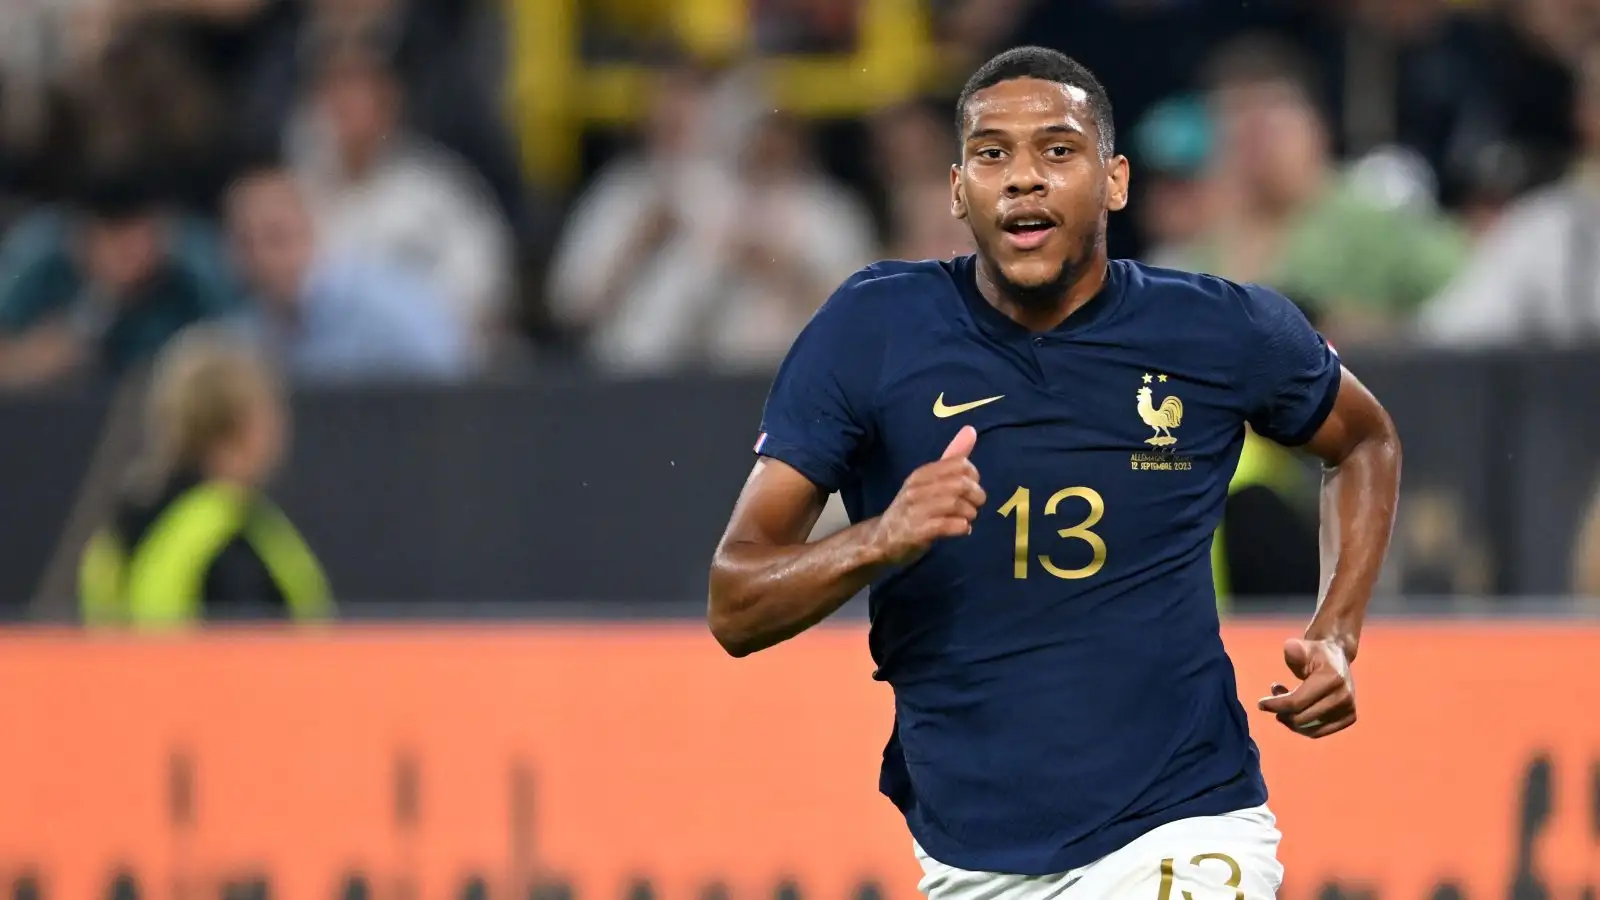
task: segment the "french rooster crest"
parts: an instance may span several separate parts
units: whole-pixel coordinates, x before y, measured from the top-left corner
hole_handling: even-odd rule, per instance
[[[1147,385],[1140,388],[1137,393],[1137,411],[1141,420],[1155,431],[1155,435],[1145,440],[1147,444],[1157,447],[1170,447],[1178,440],[1171,434],[1171,430],[1180,427],[1184,412],[1183,404],[1177,396],[1170,395],[1163,398],[1158,405],[1154,402],[1152,388]],[[1144,380],[1149,381],[1151,376],[1146,375]],[[1166,377],[1162,376],[1161,380],[1165,381]]]

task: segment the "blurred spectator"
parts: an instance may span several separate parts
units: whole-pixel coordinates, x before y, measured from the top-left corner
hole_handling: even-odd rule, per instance
[[[1506,14],[1513,30],[1531,47],[1567,65],[1577,65],[1600,37],[1600,5],[1588,0],[1517,0],[1498,4],[1498,9]]]
[[[674,27],[674,11],[670,6],[648,0],[584,0],[579,23],[581,30],[582,58],[590,62],[634,61],[658,55],[678,42]]]
[[[1454,596],[1462,598],[1485,595],[1492,591],[1495,574],[1495,557],[1488,541],[1474,521],[1471,508],[1463,503],[1458,493],[1450,488],[1423,486],[1405,491],[1400,502],[1385,574],[1389,586],[1386,591],[1413,596]]]
[[[63,86],[74,72],[96,58],[109,30],[109,2],[105,0],[10,0],[0,4],[0,205],[0,230],[8,224],[21,202],[54,199],[67,180],[69,142],[62,138],[68,107]]]
[[[9,0],[0,6],[0,72],[5,78],[37,83],[48,80],[68,70],[98,42],[91,38],[104,33],[110,20],[111,0]]]
[[[857,34],[865,4],[862,0],[751,0],[755,44],[759,52],[767,54],[811,54],[848,53],[856,50]]]
[[[874,173],[887,195],[889,257],[901,259],[943,259],[972,252],[971,234],[966,224],[952,216],[950,168],[960,144],[950,127],[947,109],[936,111],[927,103],[911,103],[885,110],[873,118],[871,126]]]
[[[1344,341],[1386,337],[1446,282],[1466,259],[1465,235],[1432,213],[1382,205],[1333,167],[1327,128],[1314,104],[1313,77],[1293,49],[1267,38],[1244,38],[1225,48],[1214,61],[1210,74],[1212,106],[1217,117],[1219,142],[1215,175],[1220,179],[1217,223],[1184,255],[1185,268],[1268,285],[1321,306],[1329,334]]]
[[[697,252],[687,235],[710,230],[708,206],[726,187],[730,177],[707,136],[712,118],[710,74],[687,67],[672,67],[657,75],[638,152],[620,155],[600,170],[573,208],[556,251],[549,294],[552,316],[584,337],[593,356],[612,368],[663,368],[676,364],[682,339],[671,333],[672,319],[682,319],[681,305],[691,297]]]
[[[940,44],[940,55],[949,60],[949,68],[954,71],[969,70],[979,65],[1003,43],[1006,35],[1013,32],[1029,7],[1035,5],[1035,0],[930,0],[929,4],[935,38]]]
[[[1537,164],[1526,149],[1514,143],[1502,142],[1480,148],[1463,178],[1464,186],[1458,214],[1465,228],[1475,241],[1482,239],[1519,196],[1535,184]]]
[[[1388,209],[1404,209],[1427,215],[1437,211],[1438,181],[1434,171],[1419,153],[1407,146],[1390,144],[1377,147],[1353,160],[1346,167],[1346,179],[1351,186],[1370,201]]]
[[[856,198],[819,171],[801,122],[789,116],[775,113],[759,126],[740,162],[740,191],[725,212],[726,265],[701,311],[699,328],[706,334],[710,359],[716,364],[744,368],[776,367],[797,334],[824,300],[847,276],[876,256],[870,219]]]
[[[587,334],[590,355],[612,371],[649,372],[699,364],[737,368],[774,366],[811,313],[842,279],[872,255],[871,222],[854,198],[816,170],[798,122],[772,114],[750,131],[735,124],[743,115],[721,109],[703,72],[669,71],[658,85],[641,154],[618,159],[605,168],[578,203],[556,254],[551,291],[552,312],[560,321]],[[717,155],[729,144],[741,149],[737,160]]]
[[[1582,155],[1565,180],[1525,197],[1511,208],[1485,238],[1473,264],[1425,310],[1420,320],[1421,333],[1429,342],[1455,346],[1479,346],[1524,343],[1592,343],[1600,339],[1600,53],[1592,51],[1582,65],[1575,119],[1582,138]]]
[[[74,97],[77,113],[83,117],[86,144],[82,152],[90,164],[108,164],[135,158],[156,163],[170,201],[198,214],[213,214],[227,178],[228,137],[224,112],[226,98],[188,54],[175,32],[160,20],[137,19],[120,25],[97,63],[78,84]]]
[[[12,386],[45,383],[94,366],[116,374],[150,357],[177,331],[198,320],[235,313],[241,308],[240,297],[225,268],[222,250],[208,226],[166,212],[156,183],[148,173],[130,168],[96,172],[86,179],[75,208],[47,208],[28,217],[11,232],[0,249],[0,333],[0,382]]]
[[[1430,169],[1440,203],[1454,210],[1466,211],[1468,230],[1480,228],[1504,203],[1505,196],[1558,176],[1572,137],[1569,125],[1570,83],[1566,53],[1556,44],[1583,46],[1587,0],[1489,3],[1442,0],[1341,0],[1326,6],[1345,22],[1337,32],[1300,34],[1308,44],[1324,49],[1336,77],[1340,145],[1347,156],[1365,154],[1378,148],[1406,148],[1421,155]],[[1555,43],[1546,40],[1545,33],[1564,35]]]
[[[134,157],[157,162],[168,172],[167,191],[175,202],[210,212],[224,180],[224,152],[229,135],[224,115],[226,96],[187,50],[173,17],[156,14],[194,7],[258,4],[259,0],[43,0],[19,0],[0,9],[0,185],[11,179],[32,199],[50,199],[78,164],[102,165]]]
[[[1502,138],[1506,123],[1499,107],[1501,99],[1485,72],[1482,29],[1447,0],[1356,0],[1348,4],[1349,24],[1341,36],[1344,102],[1341,119],[1347,153],[1364,153],[1385,145],[1405,146],[1419,153],[1441,181],[1447,201],[1456,202],[1480,148]]]
[[[285,455],[288,439],[288,408],[274,371],[253,349],[220,331],[204,329],[183,334],[164,349],[151,379],[146,414],[149,448],[110,521],[91,537],[80,563],[79,592],[83,616],[88,624],[168,627],[205,619],[275,618],[324,619],[333,613],[329,589],[319,562],[286,516],[261,493]]]
[[[489,0],[277,0],[245,40],[218,40],[213,28],[210,57],[224,56],[223,65],[240,85],[237,124],[246,146],[256,150],[276,145],[277,136],[292,117],[304,81],[328,45],[351,33],[365,33],[389,56],[402,90],[407,126],[461,157],[484,181],[518,237],[518,245],[526,249],[548,238],[548,210],[531,195],[521,167],[516,139],[506,122],[502,93],[506,81],[508,29],[503,4]],[[228,55],[244,57],[244,63],[228,62]]]
[[[482,349],[496,348],[507,324],[513,261],[509,228],[478,177],[458,157],[401,126],[402,90],[376,36],[364,32],[350,35],[323,48],[303,112],[291,126],[287,147],[295,170],[304,181],[317,223],[329,247],[413,271],[427,278]]]
[[[449,312],[426,279],[375,260],[365,260],[349,252],[322,249],[301,190],[288,173],[276,167],[265,166],[244,172],[232,187],[227,206],[234,246],[241,270],[259,305],[252,317],[254,327],[284,361],[291,375],[300,379],[458,378],[474,368],[472,335]]]
[[[890,197],[891,237],[888,254],[891,258],[915,260],[930,259],[947,259],[975,252],[970,231],[966,223],[951,214],[951,189],[948,179],[923,178],[900,186]]]
[[[1140,179],[1137,210],[1147,250],[1146,260],[1155,266],[1182,267],[1184,249],[1201,236],[1211,220],[1213,184],[1207,173],[1212,146],[1211,123],[1202,100],[1185,96],[1165,100],[1152,109],[1134,128],[1133,139]]]

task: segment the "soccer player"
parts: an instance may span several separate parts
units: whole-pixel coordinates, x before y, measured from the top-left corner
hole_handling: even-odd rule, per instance
[[[905,814],[930,900],[1272,898],[1281,882],[1277,830],[1216,614],[1209,550],[1247,427],[1268,439],[1305,449],[1324,460],[1322,596],[1307,631],[1284,645],[1296,686],[1273,685],[1258,705],[1304,736],[1323,738],[1355,722],[1350,666],[1393,522],[1400,466],[1400,445],[1387,414],[1287,299],[1261,287],[1107,259],[1106,216],[1128,202],[1129,163],[1115,152],[1110,101],[1089,71],[1052,50],[1021,47],[990,60],[970,79],[959,100],[960,161],[951,172],[951,213],[969,223],[978,254],[950,261],[880,262],[847,279],[797,338],[769,393],[753,468],[712,562],[708,617],[713,634],[734,657],[772,646],[819,622],[868,587],[875,677],[893,686],[896,718],[883,755],[880,788]],[[854,525],[818,542],[806,541],[827,496],[840,491]]]

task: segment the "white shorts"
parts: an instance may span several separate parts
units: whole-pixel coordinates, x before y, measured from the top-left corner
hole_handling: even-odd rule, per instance
[[[1265,805],[1224,815],[1183,819],[1158,827],[1125,846],[1085,866],[1054,875],[1030,876],[961,870],[935,861],[915,841],[912,845],[925,873],[917,888],[931,900],[1275,900],[1284,873],[1276,854],[1281,836],[1272,813]]]

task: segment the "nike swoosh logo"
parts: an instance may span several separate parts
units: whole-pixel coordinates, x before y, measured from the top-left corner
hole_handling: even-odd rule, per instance
[[[1002,399],[1004,395],[998,395],[956,405],[946,405],[942,392],[935,401],[933,407],[933,414],[939,418],[946,418],[961,414]]]

